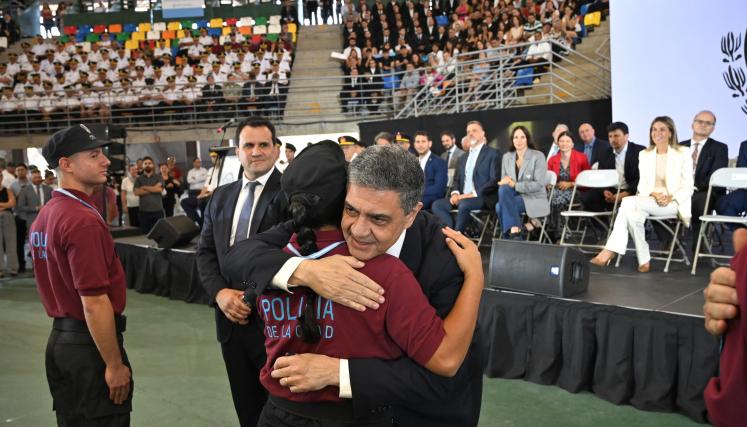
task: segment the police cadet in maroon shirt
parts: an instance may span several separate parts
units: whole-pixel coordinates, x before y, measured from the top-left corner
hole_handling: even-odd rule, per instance
[[[46,313],[54,319],[46,351],[46,372],[59,426],[128,426],[130,421],[132,390],[131,370],[123,345],[125,295],[125,276],[106,223],[94,206],[91,195],[95,186],[106,183],[109,161],[101,149],[109,142],[98,140],[85,125],[76,125],[55,133],[41,152],[51,168],[56,168],[60,187],[40,212],[30,231],[30,242],[37,285]]]

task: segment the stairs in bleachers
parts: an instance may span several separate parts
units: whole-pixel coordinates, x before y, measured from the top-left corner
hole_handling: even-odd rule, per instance
[[[569,98],[569,93],[582,96],[586,94],[597,93],[602,89],[611,92],[611,82],[606,79],[606,85],[600,86],[599,78],[588,78],[593,74],[598,77],[599,68],[588,62],[592,60],[609,69],[610,65],[609,50],[610,26],[609,15],[606,20],[602,21],[600,26],[596,27],[576,46],[575,51],[564,60],[558,64],[552,77],[545,75],[540,78],[541,83],[549,83],[549,79],[553,78],[552,85],[535,85],[526,89],[526,105],[536,105],[550,103],[550,97],[561,98]]]
[[[340,51],[342,43],[342,31],[339,25],[323,25],[319,26],[300,26],[293,68],[293,74],[289,88],[283,126],[294,134],[317,134],[350,131],[351,121],[341,120],[342,114],[339,101],[339,96],[343,74],[339,62],[330,58],[331,51]],[[308,115],[308,121],[298,117],[301,110]],[[353,122],[352,127],[357,128]]]

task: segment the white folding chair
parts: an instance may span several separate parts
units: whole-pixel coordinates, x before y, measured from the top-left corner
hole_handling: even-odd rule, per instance
[[[615,169],[605,169],[603,170],[587,170],[580,173],[576,178],[575,184],[568,209],[569,210],[561,212],[561,216],[565,219],[561,234],[560,245],[577,247],[583,252],[584,248],[597,249],[601,249],[604,245],[594,244],[588,244],[584,243],[587,227],[585,227],[578,243],[571,243],[565,242],[566,233],[569,232],[569,223],[572,218],[579,220],[594,220],[607,230],[607,239],[611,231],[611,226],[619,204],[619,196],[621,181],[620,177]],[[578,210],[574,209],[574,201],[577,193],[580,187],[584,188],[599,189],[615,187],[616,200],[611,211],[596,212],[583,210]],[[609,223],[601,220],[608,217]]]
[[[558,177],[556,173],[552,171],[548,170],[547,172],[546,185],[550,187],[551,189],[548,196],[548,200],[551,204],[554,195],[555,187],[557,183]],[[540,236],[538,242],[542,243],[545,238],[549,244],[553,243],[549,236],[546,232],[546,224],[548,219],[552,213],[552,212],[543,218]]]
[[[706,236],[706,228],[719,223],[723,224],[728,223],[747,225],[747,217],[741,216],[730,216],[714,214],[700,215],[701,225],[693,258],[691,274],[695,275],[699,257],[717,259],[729,259],[732,255],[727,255],[713,254]],[[747,188],[747,168],[729,168],[720,168],[712,174],[710,178],[705,207],[709,205],[713,187],[720,187],[736,189],[743,189]],[[708,253],[700,253],[701,247],[701,243],[705,244]]]
[[[667,273],[671,262],[682,262],[689,266],[690,262],[685,249],[680,240],[680,231],[685,229],[684,223],[676,213],[672,215],[658,216],[650,216],[646,218],[646,221],[654,222],[671,235],[672,239],[668,249],[664,250],[658,249],[650,249],[651,260],[657,260],[666,261],[663,272]],[[680,251],[680,258],[673,258],[675,247]],[[617,257],[616,265],[618,268],[624,254]],[[672,220],[676,221],[676,225],[673,230],[669,223]],[[633,248],[628,248],[625,250],[636,250]]]

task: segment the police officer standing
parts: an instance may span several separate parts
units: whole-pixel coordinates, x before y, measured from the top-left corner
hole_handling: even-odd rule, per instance
[[[131,371],[123,345],[125,319],[122,313],[125,307],[126,289],[124,271],[114,249],[114,244],[105,221],[94,206],[91,197],[95,186],[106,183],[109,161],[101,149],[109,143],[97,139],[84,125],[76,125],[55,133],[41,152],[52,169],[56,167],[60,188],[54,191],[51,199],[41,210],[30,231],[30,244],[38,291],[47,314],[54,319],[46,351],[46,372],[59,426],[97,425],[106,426],[128,426],[130,422],[132,387]]]

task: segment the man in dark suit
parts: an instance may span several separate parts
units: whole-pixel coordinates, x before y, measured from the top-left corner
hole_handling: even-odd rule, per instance
[[[278,358],[274,373],[282,385],[301,392],[330,385],[340,387],[340,397],[351,399],[353,413],[366,414],[393,404],[396,426],[476,426],[480,410],[482,382],[481,361],[477,346],[479,339],[476,334],[465,360],[455,376],[448,378],[432,374],[409,358],[404,357],[395,360],[363,359],[342,360],[325,356],[304,354]],[[374,202],[389,205],[396,203],[398,208],[381,207],[389,219],[384,226],[370,219],[378,216],[375,208],[347,199],[343,217],[361,218],[354,227],[347,228],[343,218],[343,232],[372,243],[363,246],[361,250],[376,248],[399,258],[415,275],[425,295],[440,317],[445,317],[451,310],[461,287],[463,276],[445,242],[438,219],[418,208],[406,212],[401,200],[414,189],[408,189],[397,196]],[[379,286],[353,268],[361,265],[355,258],[336,256],[313,260],[292,257],[279,249],[286,245],[292,233],[290,222],[239,243],[226,256],[226,271],[234,280],[245,281],[259,293],[269,286],[285,290],[290,285],[308,286],[321,296],[355,309],[376,309],[382,300]],[[402,178],[390,147],[369,147],[350,164],[350,185],[390,192],[389,188],[399,188],[391,183]]]
[[[458,160],[465,152],[456,145],[456,138],[453,132],[449,131],[444,131],[440,133],[441,143],[444,150],[441,155],[441,158],[447,162],[447,192],[450,193],[458,164]]]
[[[52,198],[52,188],[43,183],[41,172],[38,169],[31,172],[31,184],[23,187],[20,192],[17,198],[16,211],[18,217],[25,221],[27,229],[31,226],[42,206]]]
[[[446,161],[434,155],[431,151],[432,142],[426,131],[419,131],[415,133],[414,148],[417,153],[420,164],[425,176],[425,185],[423,199],[423,208],[429,210],[434,201],[442,198],[445,192],[447,183],[447,168]]]
[[[740,216],[743,212],[747,211],[747,190],[743,189],[737,189],[721,197],[716,205],[717,214],[729,216]],[[736,167],[741,168],[747,167],[747,141],[743,141],[740,145],[739,152],[737,160]],[[737,228],[737,224],[730,224],[728,225],[732,230]]]
[[[609,142],[605,140],[597,139],[595,135],[595,129],[588,123],[583,123],[579,128],[579,133],[580,141],[575,142],[574,149],[585,154],[592,169],[615,169],[614,157]]]
[[[364,78],[360,76],[357,68],[350,69],[350,74],[346,79],[345,85],[343,87],[340,95],[342,102],[344,112],[355,112],[360,108],[365,101],[364,96]]]
[[[224,258],[230,247],[251,235],[265,230],[285,220],[286,203],[280,188],[281,173],[274,167],[279,155],[279,146],[274,127],[269,121],[254,116],[239,123],[236,130],[237,153],[243,168],[242,178],[236,182],[219,187],[214,191],[206,208],[204,222],[197,251],[197,266],[203,286],[207,292],[211,305],[215,306],[217,336],[220,343],[230,385],[234,404],[241,426],[255,426],[266,399],[266,392],[259,382],[259,372],[265,361],[264,338],[261,321],[254,306],[255,298],[245,284],[229,280],[224,271]]]
[[[645,147],[629,141],[629,128],[624,122],[613,122],[606,128],[613,155],[614,166],[623,181],[618,199],[637,194],[637,187],[640,177],[638,165],[639,152]],[[612,209],[615,199],[616,188],[609,188],[604,190],[592,189],[580,193],[585,210],[599,212]]]
[[[499,152],[487,146],[485,133],[480,122],[472,121],[467,124],[467,135],[471,142],[469,152],[461,157],[454,178],[454,183],[450,197],[437,200],[432,206],[433,213],[441,219],[444,224],[463,232],[468,225],[471,210],[478,210],[486,208],[483,197],[484,190],[488,186],[497,182],[496,169],[496,163],[500,162],[501,157]],[[457,208],[456,223],[455,227],[451,214],[451,210]]]
[[[693,236],[693,251],[696,243],[700,227],[700,216],[714,207],[725,191],[723,188],[714,188],[711,195],[709,207],[705,206],[710,177],[716,170],[728,166],[728,148],[726,144],[715,140],[709,137],[715,129],[716,117],[711,111],[701,111],[694,117],[692,125],[692,138],[679,144],[690,148],[690,153],[693,160],[694,180],[695,188],[692,198],[692,217],[691,221]]]

